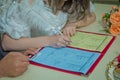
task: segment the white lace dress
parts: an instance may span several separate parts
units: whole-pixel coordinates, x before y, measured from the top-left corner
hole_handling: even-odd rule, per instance
[[[59,12],[58,15],[54,15],[52,12],[52,11],[44,2],[44,0],[33,0],[33,2],[34,3],[30,4],[29,0],[22,0],[21,3],[18,3],[18,0],[1,0],[0,5],[0,30],[1,28],[0,32],[5,33],[6,33],[12,37],[12,38],[17,39],[21,38],[22,37],[40,36],[53,35],[58,33],[65,25],[67,21],[67,13]],[[91,12],[93,9],[93,7],[91,7]]]
[[[3,29],[3,33],[4,32],[10,35],[12,38],[17,39],[21,38],[22,37],[31,37],[32,31],[35,36],[36,31],[38,35],[36,36],[41,35],[53,35],[58,33],[58,31],[62,29],[66,23],[67,19],[67,14],[62,12],[59,12],[58,15],[54,15],[52,12],[52,11],[44,2],[44,0],[33,0],[33,2],[30,6],[29,0],[22,0],[22,2],[20,3],[17,2],[17,0],[12,1],[8,0],[7,4],[1,5],[1,7],[6,7],[2,9],[4,9],[4,13],[0,15],[0,27],[4,28]]]

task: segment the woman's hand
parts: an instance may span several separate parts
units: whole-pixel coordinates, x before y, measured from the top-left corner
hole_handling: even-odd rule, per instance
[[[39,47],[39,49],[33,48],[30,48],[26,49],[26,50],[23,54],[30,57],[36,54],[40,49]]]
[[[69,37],[74,36],[76,32],[76,27],[75,23],[69,23],[71,24],[67,24],[63,30],[63,34]]]
[[[56,48],[63,47],[64,47],[70,44],[71,40],[70,41],[70,37],[62,35],[57,35],[49,37],[49,45],[47,46],[51,46]]]

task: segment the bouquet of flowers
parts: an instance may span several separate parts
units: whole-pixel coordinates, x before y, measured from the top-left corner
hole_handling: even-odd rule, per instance
[[[106,75],[107,80],[120,80],[120,55],[119,53],[117,57],[116,57],[111,61],[110,62],[107,66]]]
[[[120,80],[120,55],[118,55],[116,59],[116,62],[113,63],[116,63],[115,68],[113,72],[114,78],[116,80]]]
[[[114,35],[119,34],[120,34],[120,7],[118,6],[112,6],[112,8],[109,13],[104,13],[102,17],[102,22],[106,32],[108,32],[112,34],[116,34]]]

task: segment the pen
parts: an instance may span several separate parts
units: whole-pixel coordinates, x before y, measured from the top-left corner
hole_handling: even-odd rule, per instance
[[[57,34],[64,35],[59,29],[55,28],[54,29],[59,33]],[[71,40],[69,41],[65,40],[65,44],[68,45],[72,42]]]
[[[59,30],[61,29],[55,28],[54,27],[55,32],[56,30],[58,34],[63,35],[63,33]]]
[[[60,31],[57,32],[61,35],[62,35],[64,34]]]

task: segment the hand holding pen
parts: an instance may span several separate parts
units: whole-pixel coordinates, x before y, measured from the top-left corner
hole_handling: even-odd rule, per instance
[[[64,47],[70,44],[71,41],[69,36],[64,35],[63,33],[60,31],[60,29],[54,27],[52,29],[53,32],[56,34],[59,34],[51,37],[52,39],[50,41],[52,41],[52,42],[48,42],[51,43],[48,46],[52,46],[53,47],[59,48],[59,47]],[[52,44],[51,44],[52,43]]]
[[[70,44],[71,40],[70,41],[70,37],[63,35],[54,35],[56,36],[52,36],[50,37],[48,46],[51,46],[57,48],[64,47]]]
[[[66,45],[69,45],[71,41],[70,38],[70,36],[65,35],[60,31],[58,32],[60,36],[61,34],[63,37],[63,35],[67,37],[68,39],[69,37],[69,40],[65,40],[66,42],[65,41]]]

